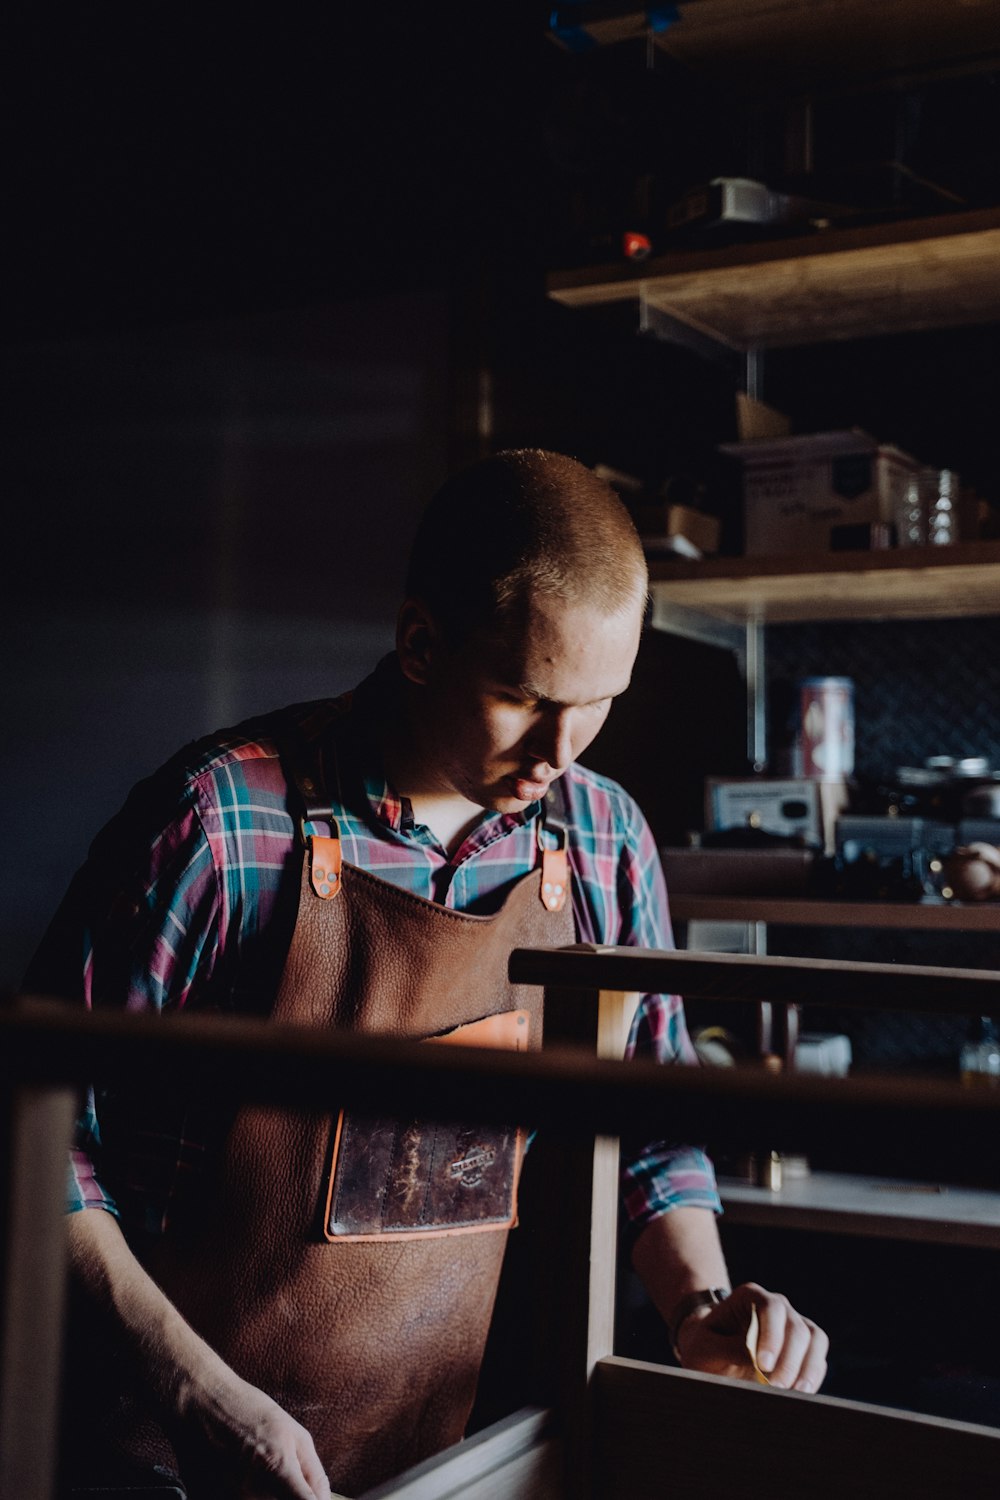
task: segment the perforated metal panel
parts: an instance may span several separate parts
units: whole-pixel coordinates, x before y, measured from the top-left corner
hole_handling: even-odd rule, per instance
[[[933,621],[773,626],[767,633],[768,691],[775,748],[788,732],[796,682],[808,675],[843,675],[854,679],[856,705],[856,769],[859,776],[875,779],[890,776],[898,765],[920,765],[928,757],[986,755],[1000,770],[1000,618]]]
[[[796,683],[807,675],[845,675],[856,683],[856,775],[871,781],[890,780],[899,765],[921,765],[930,755],[985,756],[1000,770],[1000,618],[933,621],[796,625],[771,628],[767,634],[768,693],[773,743],[776,753],[794,730]],[[781,954],[1000,969],[1000,934],[944,933],[839,929],[770,928],[768,935],[769,950]],[[954,1073],[966,1026],[965,1021],[932,1016],[832,1011],[808,1016],[809,1027],[846,1031],[852,1038],[856,1071],[903,1068]]]

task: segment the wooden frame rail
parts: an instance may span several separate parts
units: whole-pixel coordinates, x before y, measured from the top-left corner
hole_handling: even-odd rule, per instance
[[[575,982],[613,986],[630,973],[648,992],[678,992],[690,999],[720,999],[755,1002],[758,1052],[780,1054],[788,1067],[793,1066],[798,1039],[800,1007],[805,1003],[955,1015],[1000,1015],[1000,973],[987,970],[681,951],[672,953],[579,945],[576,949],[550,950],[546,953],[517,950],[511,956],[511,975],[529,983],[568,984]]]
[[[65,1086],[91,1077],[111,1082],[135,1077],[140,1069],[152,1082],[183,1076],[191,1090],[295,1108],[326,1107],[332,1098],[345,1107],[370,1107],[374,1098],[389,1098],[400,1115],[415,1110],[428,1117],[508,1122],[514,1099],[519,1118],[558,1136],[651,1131],[661,1135],[723,1141],[771,1140],[774,1145],[805,1150],[827,1138],[833,1126],[845,1142],[880,1142],[902,1131],[922,1153],[922,1172],[954,1165],[955,1152],[995,1150],[1000,1132],[1000,1092],[968,1090],[944,1081],[906,1078],[827,1079],[802,1075],[764,1075],[757,1070],[664,1068],[653,1062],[594,1058],[576,1044],[532,1054],[501,1053],[488,1049],[429,1049],[420,1044],[243,1019],[190,1016],[168,1019],[78,1012],[58,1003],[39,1001],[0,1011],[0,1087]],[[952,1146],[945,1150],[935,1139],[943,1118],[948,1120]],[[977,977],[966,1008],[978,1015],[981,1001]]]
[[[521,983],[601,990],[636,990],[642,993],[679,993],[686,997],[817,1004],[958,1014],[1000,1016],[1000,971],[821,959],[653,950],[581,945],[569,948],[542,950],[518,949],[511,953],[509,968],[511,978]]]

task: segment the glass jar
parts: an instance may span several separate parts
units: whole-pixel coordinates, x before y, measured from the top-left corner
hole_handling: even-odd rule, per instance
[[[962,1047],[960,1061],[960,1074],[963,1085],[970,1087],[1000,1087],[1000,1041],[995,1024],[990,1017],[980,1017],[973,1029],[972,1034]]]

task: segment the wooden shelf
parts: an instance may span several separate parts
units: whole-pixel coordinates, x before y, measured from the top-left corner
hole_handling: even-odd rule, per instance
[[[1000,613],[1000,542],[986,542],[863,553],[808,554],[685,562],[653,560],[650,565],[655,624],[674,629],[671,613],[677,611],[732,625],[854,619],[874,620],[988,616]]]
[[[835,901],[804,898],[764,898],[715,895],[689,895],[670,893],[671,914],[675,921],[760,922],[783,926],[810,926],[942,931],[1000,932],[1000,903],[985,903],[978,905]]]
[[[680,22],[653,34],[656,46],[681,63],[745,93],[830,91],[841,95],[845,90],[921,77],[962,74],[996,66],[1000,50],[1000,14],[995,0],[940,5],[939,0],[813,0],[691,0],[679,6]]]
[[[587,6],[579,17],[566,10],[573,34],[584,32],[593,47],[651,38],[658,49],[682,65],[742,94],[841,94],[849,90],[994,69],[1000,60],[1000,19],[997,0],[964,0],[943,7],[938,0],[759,0],[682,0],[667,24],[652,25],[649,8]],[[563,28],[556,25],[549,35],[566,46]]]
[[[918,1242],[1000,1248],[1000,1194],[989,1190],[826,1172],[815,1172],[806,1178],[790,1179],[776,1192],[731,1178],[719,1177],[719,1188],[727,1223],[858,1235]]]
[[[629,262],[552,274],[547,281],[550,297],[569,306],[583,307],[633,301],[694,331],[738,350],[795,345],[988,322],[1000,319],[1000,208],[858,227],[829,229],[795,237],[695,251],[678,250],[639,264]]]

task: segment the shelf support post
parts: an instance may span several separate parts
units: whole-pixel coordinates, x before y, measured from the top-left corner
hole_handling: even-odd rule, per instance
[[[747,756],[754,772],[766,771],[768,758],[766,704],[765,645],[764,623],[758,620],[747,620],[745,650],[741,656],[746,688],[747,714]]]

